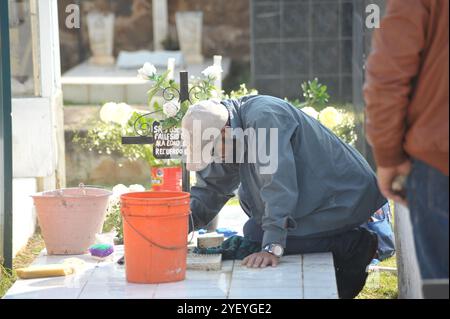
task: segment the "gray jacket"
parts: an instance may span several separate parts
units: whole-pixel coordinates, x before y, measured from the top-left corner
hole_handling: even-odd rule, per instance
[[[278,169],[272,174],[261,174],[261,162],[234,164],[211,163],[205,170],[197,173],[197,185],[191,189],[191,208],[196,228],[204,227],[215,217],[238,188],[241,205],[248,215],[261,224],[264,231],[263,246],[272,243],[286,245],[287,236],[311,237],[316,236],[325,236],[351,229],[368,221],[370,215],[386,203],[378,188],[375,174],[366,161],[355,149],[344,143],[329,130],[317,121],[283,100],[268,96],[251,96],[236,100],[226,100],[222,102],[229,109],[231,126],[235,128],[278,128]]]

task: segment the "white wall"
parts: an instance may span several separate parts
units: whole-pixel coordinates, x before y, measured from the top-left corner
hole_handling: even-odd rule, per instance
[[[65,186],[65,171],[64,140],[60,67],[57,0],[37,0],[39,19],[39,50],[38,54],[40,95],[35,98],[13,99],[12,107],[13,119],[13,225],[13,249],[14,255],[25,245],[36,229],[36,216],[31,195],[38,192]]]
[[[13,167],[13,177],[18,178],[43,177],[52,175],[56,166],[56,147],[53,136],[53,130],[52,111],[49,98],[23,98],[21,99],[13,99],[12,106],[12,121],[13,153],[14,164]]]
[[[36,178],[16,179],[13,180],[13,254],[15,255],[21,248],[25,246],[29,238],[34,234],[36,225],[36,217],[32,199],[30,196],[37,192]]]

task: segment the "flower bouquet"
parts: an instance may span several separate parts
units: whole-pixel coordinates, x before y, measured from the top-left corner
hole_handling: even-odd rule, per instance
[[[153,132],[153,123],[158,122],[162,131],[175,130],[181,126],[181,121],[191,103],[220,96],[213,84],[218,73],[222,72],[221,68],[214,66],[209,67],[203,71],[201,78],[191,77],[191,82],[189,86],[189,100],[180,104],[180,85],[172,79],[171,69],[159,75],[154,65],[147,63],[138,71],[138,77],[153,83],[148,93],[148,110],[138,110],[125,103],[117,103],[111,102],[104,104],[100,111],[100,120],[93,124],[93,128],[88,131],[84,137],[76,133],[73,142],[80,144],[82,148],[108,155],[114,153],[126,157],[131,161],[144,160],[152,167],[152,182],[155,190],[165,190],[162,180],[166,174],[181,180],[181,173],[180,160],[176,159],[161,160],[154,157],[153,145],[123,145],[122,136],[150,136]],[[180,190],[179,182],[171,183],[173,190]]]

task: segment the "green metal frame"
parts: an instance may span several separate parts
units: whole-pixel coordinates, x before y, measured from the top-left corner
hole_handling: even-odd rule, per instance
[[[3,226],[3,252],[4,266],[8,269],[12,269],[12,261],[13,257],[12,244],[12,178],[12,139],[11,96],[11,79],[10,58],[8,1],[0,1],[0,211],[4,217]]]

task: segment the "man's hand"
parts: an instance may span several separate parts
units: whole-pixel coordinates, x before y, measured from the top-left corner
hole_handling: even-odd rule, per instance
[[[267,252],[258,252],[260,253],[255,253],[245,258],[242,263],[243,266],[247,266],[249,268],[265,268],[269,266],[275,267],[277,266],[279,262],[279,258]]]
[[[406,198],[403,197],[392,189],[392,186],[395,179],[400,176],[409,176],[411,169],[411,163],[409,160],[399,165],[394,167],[378,167],[377,171],[378,179],[378,183],[380,190],[385,197],[389,199],[393,200],[407,206]]]

